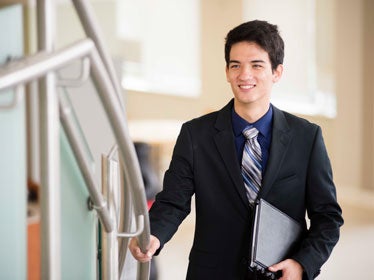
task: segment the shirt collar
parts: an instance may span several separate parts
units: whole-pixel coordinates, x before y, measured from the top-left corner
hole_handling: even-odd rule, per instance
[[[250,123],[241,117],[235,112],[234,107],[232,107],[232,118],[233,128],[235,136],[239,136],[242,132],[247,126],[252,126],[256,127],[261,134],[266,137],[271,134],[270,133],[272,120],[273,113],[273,109],[271,104],[269,108],[269,109],[264,116],[263,116],[258,120],[254,123]]]

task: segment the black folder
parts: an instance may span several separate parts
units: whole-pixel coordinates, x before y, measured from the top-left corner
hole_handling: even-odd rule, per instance
[[[268,267],[281,261],[287,259],[298,244],[301,238],[303,230],[300,224],[296,221],[263,199],[260,199],[255,209],[255,214],[252,238],[251,259],[250,264],[251,268],[263,274],[267,275],[269,279],[276,279],[277,275],[267,270]]]

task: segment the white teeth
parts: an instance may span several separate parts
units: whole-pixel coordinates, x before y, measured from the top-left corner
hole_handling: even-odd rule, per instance
[[[249,89],[254,87],[254,85],[240,85],[239,87],[243,89]]]

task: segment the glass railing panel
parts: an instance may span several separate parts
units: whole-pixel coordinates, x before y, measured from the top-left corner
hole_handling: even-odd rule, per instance
[[[92,279],[93,275],[98,276],[98,269],[102,258],[96,259],[98,249],[97,228],[97,215],[93,214],[95,211],[89,212],[87,205],[87,200],[89,196],[88,186],[79,167],[76,156],[72,147],[72,139],[68,139],[68,135],[64,129],[60,129],[63,133],[61,139],[61,176],[62,196],[61,203],[71,207],[68,211],[62,204],[62,250],[61,254],[62,262],[62,273],[63,279]],[[59,99],[64,117],[64,122],[69,121],[70,128],[73,128],[74,133],[70,137],[74,136],[79,143],[79,147],[83,150],[83,157],[78,157],[80,160],[85,159],[91,167],[89,171],[93,177],[100,178],[100,170],[97,170],[93,154],[90,145],[90,139],[87,138],[82,127],[82,117],[79,119],[70,97],[75,94],[82,94],[82,88],[79,88],[79,92],[68,93],[70,89],[60,88],[59,93]],[[67,268],[77,266],[79,259],[84,259],[85,264],[82,268],[80,263],[77,269],[71,270]],[[100,182],[93,180],[96,187],[100,193]],[[79,248],[79,252],[75,255],[74,248]],[[75,228],[79,228],[79,231],[70,231]],[[89,98],[85,104],[91,104]],[[105,233],[104,227],[101,227]],[[81,242],[84,238],[85,242]]]
[[[80,141],[84,147],[84,153],[92,165],[92,173],[95,185],[102,191],[101,187],[101,155],[109,151],[115,142],[114,136],[100,100],[90,77],[77,87],[60,88],[59,93],[61,103],[64,110],[69,110],[69,120],[71,120]],[[99,235],[100,249],[96,243],[91,249],[98,250],[108,250],[108,238],[115,243],[117,230],[108,234],[102,224],[101,231]],[[59,71],[59,76],[66,79],[72,79],[80,75],[81,64],[78,62],[69,65]],[[109,279],[102,276],[108,273],[108,260],[104,259],[105,255],[101,254],[99,259],[90,264],[95,264],[98,279]],[[64,262],[68,265],[70,255],[69,252],[62,250],[62,256],[63,262],[62,269],[64,269]],[[115,260],[111,254],[110,270],[119,265],[112,265],[112,262],[118,263],[118,248],[115,252]],[[63,224],[69,223],[69,217],[63,217]],[[66,180],[65,176],[70,173],[66,172],[67,174],[61,174],[62,180]],[[62,168],[67,168],[65,162],[61,160]],[[111,202],[106,196],[107,207]],[[62,209],[62,215],[66,215],[63,208]],[[92,279],[89,277],[84,277],[84,279]],[[116,215],[121,214],[117,211]],[[65,199],[72,199],[71,197]]]
[[[100,185],[101,181],[101,172],[100,168],[101,164],[101,154],[108,152],[115,142],[115,138],[103,107],[91,78],[89,78],[78,87],[61,88],[59,92],[63,102],[67,103],[73,110],[74,117],[79,126],[80,133],[85,142],[87,153],[93,162],[94,168],[93,173],[96,185]],[[59,76],[63,78],[73,79],[75,77],[79,76],[82,66],[80,61],[77,61],[68,65],[59,71]]]
[[[11,109],[0,110],[0,206],[0,218],[1,222],[0,233],[0,279],[26,279],[27,275],[27,210],[26,203],[27,199],[26,166],[26,140],[25,109],[24,100],[21,100],[18,105]],[[20,4],[6,7],[0,7],[0,65],[4,64],[10,58],[22,56],[23,52],[22,7]],[[0,107],[10,104],[14,96],[14,89],[4,92],[0,92]]]
[[[84,147],[84,153],[86,156],[86,158],[89,162],[92,167],[92,171],[94,174],[95,170],[95,161],[87,140],[85,136],[81,126],[69,95],[66,88],[60,88],[59,93],[59,101],[64,109],[69,111],[70,117],[69,119],[72,121],[75,128],[78,134],[83,147]]]
[[[62,275],[61,279],[96,279],[97,233],[97,217],[94,211],[89,211],[87,202],[89,195],[83,178],[63,129],[60,129],[61,133],[60,140],[60,160],[61,196],[61,271]]]
[[[26,208],[27,196],[26,171],[26,138],[25,113],[24,100],[11,110],[4,111],[0,111],[0,131],[1,135],[0,140],[0,206],[1,204],[0,219],[2,224],[0,232],[0,246],[1,250],[0,257],[0,279],[26,279],[26,275],[27,267],[26,263],[27,251],[26,235],[27,231],[27,212]],[[6,100],[4,94],[0,93],[0,105]]]

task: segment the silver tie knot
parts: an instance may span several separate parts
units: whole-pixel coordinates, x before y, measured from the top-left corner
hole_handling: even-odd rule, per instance
[[[253,127],[248,127],[243,130],[243,132],[242,132],[246,139],[253,139],[257,137],[259,132],[256,127],[251,126]]]

